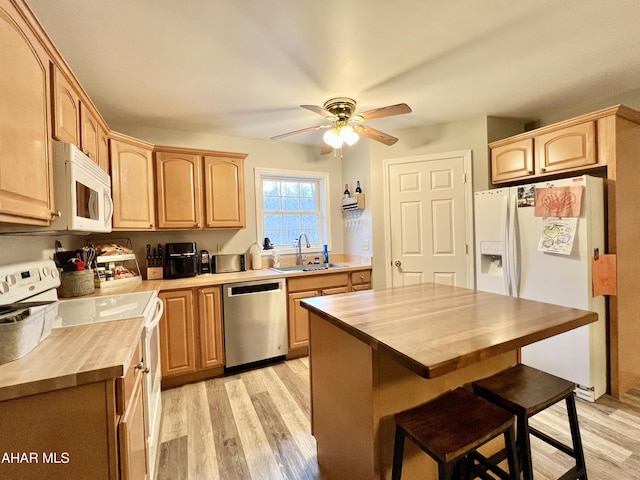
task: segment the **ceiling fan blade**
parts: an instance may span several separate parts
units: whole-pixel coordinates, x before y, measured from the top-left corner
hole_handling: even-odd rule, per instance
[[[320,129],[329,128],[333,125],[322,125],[320,126],[308,127],[306,128],[290,132],[271,137],[271,140],[277,140],[293,135],[303,133]]]
[[[325,155],[330,153],[333,151],[333,147],[327,144],[324,144],[322,147],[320,154],[323,155]]]
[[[413,111],[411,109],[405,102],[400,104],[392,105],[371,110],[361,113],[356,114],[364,119],[362,120],[367,120],[391,116],[409,113]]]
[[[389,146],[394,144],[399,140],[397,138],[385,133],[364,125],[358,125],[353,128],[355,132],[369,138],[382,143]]]
[[[326,118],[333,119],[335,118],[334,115],[329,112],[321,107],[316,105],[300,105],[301,107],[311,111],[320,115]]]

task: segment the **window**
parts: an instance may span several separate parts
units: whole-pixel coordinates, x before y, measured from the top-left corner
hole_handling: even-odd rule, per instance
[[[312,246],[320,248],[328,242],[329,232],[327,217],[328,207],[328,174],[324,173],[300,172],[295,172],[256,168],[255,172],[256,190],[256,211],[258,240],[261,244],[266,236],[276,248],[283,249],[294,246],[294,242],[302,232],[306,234]]]

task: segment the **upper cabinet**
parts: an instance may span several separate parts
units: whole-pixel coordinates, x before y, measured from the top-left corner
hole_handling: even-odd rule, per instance
[[[114,208],[112,230],[155,230],[155,193],[153,163],[153,145],[112,131],[110,138],[110,153],[112,192]]]
[[[245,228],[244,174],[243,165],[245,154],[185,149],[170,147],[156,147],[156,173],[158,228],[165,229],[218,229],[223,228],[238,229]]]
[[[109,170],[108,137],[108,128],[95,108],[86,96],[79,92],[84,92],[75,79],[68,77],[58,65],[52,65],[51,72],[53,87],[53,115],[52,136],[57,140],[74,144],[79,148],[105,171]]]
[[[246,227],[245,215],[244,173],[243,164],[244,155],[237,156],[221,153],[218,155],[204,155],[204,161],[205,211],[207,228],[235,228],[240,229]]]
[[[526,177],[534,174],[533,155],[533,139],[525,139],[496,147],[491,149],[491,167],[493,184],[499,181],[506,181]]]
[[[52,168],[49,113],[50,99],[49,55],[43,43],[22,15],[9,0],[0,0],[0,42],[2,52],[0,59],[0,146],[0,221],[41,225],[49,225],[53,209]]]
[[[607,144],[608,127],[615,112],[609,108],[593,113],[528,132],[489,144],[491,155],[491,165],[492,183],[496,184],[537,178],[543,176],[601,167],[607,165],[607,151],[599,146]]]

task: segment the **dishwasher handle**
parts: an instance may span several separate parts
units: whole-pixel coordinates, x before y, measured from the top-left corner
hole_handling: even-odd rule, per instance
[[[226,295],[229,297],[235,297],[243,295],[257,294],[264,293],[272,291],[280,290],[282,287],[282,282],[268,282],[266,283],[243,285],[229,286],[227,290],[228,294]]]

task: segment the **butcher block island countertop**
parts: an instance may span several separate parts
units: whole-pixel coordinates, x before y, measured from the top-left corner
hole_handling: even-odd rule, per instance
[[[444,285],[426,283],[418,285],[304,299],[301,304],[310,311],[310,349],[312,416],[312,429],[317,441],[318,462],[328,478],[390,478],[393,447],[394,414],[425,402],[453,388],[498,372],[518,363],[520,347],[596,321],[597,313]],[[416,478],[437,478],[436,463],[407,441],[402,480]]]

